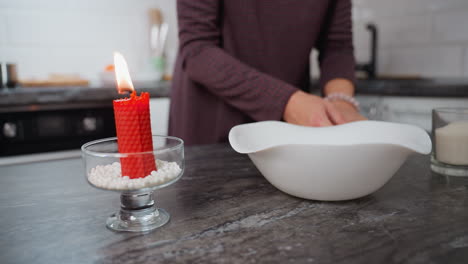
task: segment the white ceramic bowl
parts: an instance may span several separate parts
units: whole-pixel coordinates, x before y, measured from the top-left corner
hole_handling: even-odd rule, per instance
[[[431,150],[431,141],[429,135],[421,128],[410,125],[376,121],[360,121],[332,127],[309,127],[299,126],[277,121],[265,121],[234,126],[229,133],[229,141],[234,150],[240,153],[248,154],[253,163],[270,183],[282,191],[294,196],[313,200],[334,201],[358,198],[374,192],[383,186],[395,173],[411,153],[429,154]]]

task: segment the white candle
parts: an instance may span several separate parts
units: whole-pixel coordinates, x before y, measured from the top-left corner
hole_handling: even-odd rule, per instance
[[[436,159],[444,163],[455,165],[468,165],[468,121],[460,121],[451,123],[443,127],[437,128],[435,131],[435,140]]]

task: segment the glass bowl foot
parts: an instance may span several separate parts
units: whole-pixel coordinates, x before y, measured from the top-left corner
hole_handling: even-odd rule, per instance
[[[158,208],[154,208],[154,211],[150,212],[139,212],[137,213],[133,212],[129,218],[126,213],[122,213],[121,211],[112,215],[107,219],[106,226],[110,229],[114,231],[125,232],[146,232],[151,231],[164,225],[169,221],[170,215],[164,209]]]
[[[121,210],[118,212],[112,215],[107,219],[106,226],[113,231],[134,232],[148,232],[167,224],[171,216],[163,209],[157,208],[152,197],[152,192],[146,193],[123,193],[121,196]]]

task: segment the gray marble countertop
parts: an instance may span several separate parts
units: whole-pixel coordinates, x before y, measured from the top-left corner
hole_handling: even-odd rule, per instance
[[[0,259],[2,264],[16,263],[263,263],[465,263],[468,259],[468,178],[447,178],[430,173],[428,156],[412,156],[382,189],[364,198],[345,202],[321,202],[298,199],[278,191],[264,179],[246,156],[235,153],[229,146],[224,144],[186,148],[186,173],[176,184],[156,192],[156,202],[172,214],[172,220],[165,226],[149,234],[115,233],[105,228],[105,219],[119,207],[119,193],[96,190],[86,183],[80,158],[0,167]]]

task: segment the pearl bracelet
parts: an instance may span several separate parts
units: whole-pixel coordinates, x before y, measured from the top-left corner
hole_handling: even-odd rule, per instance
[[[340,100],[345,101],[351,104],[358,110],[359,110],[359,103],[354,97],[341,93],[330,93],[332,94],[328,94],[325,98],[325,100],[333,102],[334,101]]]

